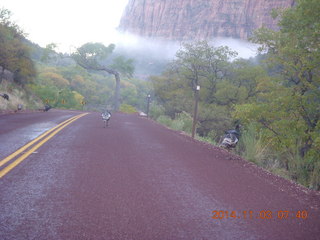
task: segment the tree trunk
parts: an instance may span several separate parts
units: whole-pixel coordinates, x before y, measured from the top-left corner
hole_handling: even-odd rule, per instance
[[[101,70],[106,71],[106,72],[115,76],[116,83],[114,97],[114,110],[117,111],[119,110],[120,104],[120,76],[119,72],[116,71],[112,69],[110,69],[106,67],[102,67],[100,68],[95,69],[97,70]]]
[[[1,70],[0,79],[0,83],[1,85],[4,75],[5,69],[2,67]]]
[[[99,71],[106,71],[106,72],[115,76],[116,84],[114,98],[114,110],[117,111],[119,110],[120,104],[120,75],[117,71],[106,67],[100,66],[89,66],[81,62],[77,61],[78,64],[82,67],[86,69],[89,69]]]
[[[120,104],[120,77],[118,72],[115,72],[114,74],[116,81],[115,93],[114,102],[114,110],[117,111],[119,110]]]
[[[301,146],[299,153],[302,158],[304,158],[310,149],[311,149],[312,145],[312,138],[309,136],[307,140],[305,142],[303,146],[302,148]]]

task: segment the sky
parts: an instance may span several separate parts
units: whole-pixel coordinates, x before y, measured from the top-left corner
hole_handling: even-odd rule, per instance
[[[128,33],[119,33],[116,29],[120,22],[121,17],[129,0],[0,0],[0,8],[4,8],[11,11],[12,15],[11,19],[21,27],[27,35],[28,39],[42,47],[46,47],[47,44],[54,43],[58,45],[57,52],[67,53],[71,53],[86,42],[99,42],[105,45],[113,43],[117,46],[127,46],[140,49],[142,45],[146,51],[159,55],[166,55],[166,57],[172,58],[180,44],[167,43],[163,43],[151,40],[147,40],[140,37],[131,35]],[[213,39],[217,45],[227,45],[238,52],[240,57],[248,58],[256,54],[256,47],[244,41],[232,39]]]
[[[70,53],[76,48],[87,42],[100,42],[106,45],[117,42],[120,38],[120,34],[116,30],[119,24],[121,17],[126,5],[129,0],[0,0],[0,8],[4,8],[10,10],[12,14],[11,20],[18,24],[27,34],[27,38],[33,42],[43,47],[50,43],[54,43],[58,45],[58,51],[66,53]]]

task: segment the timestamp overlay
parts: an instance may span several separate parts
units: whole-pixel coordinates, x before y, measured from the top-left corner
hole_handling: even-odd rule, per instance
[[[307,219],[308,217],[308,211],[306,210],[299,210],[295,211],[291,210],[274,210],[276,211],[268,210],[262,210],[258,211],[248,210],[239,211],[231,210],[232,211],[224,210],[213,210],[212,213],[211,218],[217,220],[227,219],[234,220],[253,220],[257,219],[270,220],[287,220],[291,219],[300,220],[302,221]]]
[[[259,235],[260,239],[301,239],[320,239],[313,232],[320,232],[320,218],[319,209],[317,208],[305,206],[305,208],[290,208],[290,206],[287,208],[255,208],[240,209],[236,207],[234,208],[229,207],[218,209],[211,209],[210,218],[213,224],[220,224],[222,225],[230,223],[239,224],[248,228],[246,229],[251,229],[252,233],[256,236],[255,232],[265,232],[264,236]],[[310,232],[306,231],[307,228]]]

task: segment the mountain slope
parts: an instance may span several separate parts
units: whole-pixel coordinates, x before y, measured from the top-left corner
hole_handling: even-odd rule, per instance
[[[214,37],[228,37],[246,39],[251,35],[254,29],[264,26],[273,29],[277,28],[276,22],[270,15],[273,8],[287,8],[294,5],[294,0],[198,0],[177,0],[173,1],[165,0],[130,0],[120,22],[119,29],[123,31],[146,37],[174,40],[207,39]]]

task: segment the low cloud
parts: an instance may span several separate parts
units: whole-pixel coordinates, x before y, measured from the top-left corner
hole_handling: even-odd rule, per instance
[[[115,55],[122,55],[128,58],[134,59],[135,69],[135,76],[142,78],[147,79],[149,75],[159,75],[164,71],[168,63],[174,59],[177,51],[181,48],[183,42],[175,41],[146,38],[131,34],[118,32],[117,35],[112,42],[103,42],[106,46],[113,42],[116,46],[115,51]],[[257,46],[249,42],[243,40],[228,38],[216,38],[209,42],[213,47],[226,46],[238,53],[238,58],[247,58],[255,57],[257,52]]]
[[[160,58],[169,59],[173,59],[177,51],[180,49],[182,42],[166,40],[162,40],[147,38],[145,38],[127,33],[119,33],[116,44],[117,47],[130,50],[136,52],[141,51],[152,56]],[[251,57],[255,57],[257,54],[257,50],[258,46],[254,44],[244,40],[229,38],[213,38],[210,42],[213,46],[217,47],[222,46],[227,46],[238,53],[238,57],[247,59]]]
[[[212,42],[214,46],[227,46],[231,48],[233,50],[237,52],[238,52],[238,57],[247,59],[253,57],[255,57],[257,54],[258,45],[254,44],[244,40],[239,39],[227,38],[217,38],[212,41]]]

